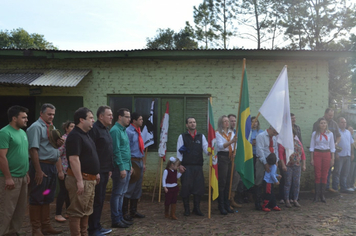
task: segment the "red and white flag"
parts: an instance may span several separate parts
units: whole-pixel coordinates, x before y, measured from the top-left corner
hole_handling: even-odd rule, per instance
[[[158,152],[160,157],[164,159],[162,160],[165,161],[166,155],[166,151],[167,147],[166,146],[168,139],[169,118],[169,104],[167,101],[166,106],[166,111],[163,118],[161,123],[161,127],[160,142]]]

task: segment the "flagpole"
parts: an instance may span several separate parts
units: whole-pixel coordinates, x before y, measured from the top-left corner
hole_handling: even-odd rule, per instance
[[[244,74],[246,65],[246,60],[244,57],[243,62],[242,77],[240,89],[239,105],[238,109],[237,118],[239,118],[241,104],[242,92],[244,78]],[[236,150],[237,144],[236,142],[235,146],[231,168],[230,184],[229,193],[229,200],[231,196],[232,184],[233,177],[233,173],[235,162]],[[235,129],[236,129],[235,137],[237,135],[239,120],[237,120]]]
[[[163,158],[161,158],[160,173],[160,178],[159,189],[159,193],[158,202],[160,202],[161,198],[161,193],[162,187],[161,189],[162,181],[162,172],[163,162]]]
[[[209,163],[209,192],[208,209],[208,217],[210,220],[211,216],[211,180],[212,164],[211,166],[212,160],[212,154],[208,155],[210,156]],[[212,97],[210,97],[210,104],[212,104]],[[208,116],[209,118],[209,103],[208,105]],[[208,129],[209,131],[209,122],[210,122],[208,118]]]

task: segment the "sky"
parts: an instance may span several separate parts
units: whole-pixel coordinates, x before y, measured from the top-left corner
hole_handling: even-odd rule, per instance
[[[53,44],[61,50],[77,50],[81,51],[96,50],[125,50],[142,49],[146,47],[146,37],[151,38],[155,36],[158,28],[171,28],[177,32],[184,27],[187,20],[193,23],[193,6],[198,6],[203,0],[181,0],[177,1],[165,0],[72,0],[12,0],[10,1],[2,1],[0,5],[0,30],[10,30],[18,28],[22,28],[30,33],[38,33],[44,35],[45,39]]]

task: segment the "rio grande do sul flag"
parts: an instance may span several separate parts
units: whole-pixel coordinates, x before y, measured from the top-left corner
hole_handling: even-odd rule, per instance
[[[169,104],[167,101],[166,106],[166,111],[163,118],[161,125],[161,129],[160,140],[159,148],[158,152],[160,157],[164,159],[162,160],[165,161],[166,155],[166,151],[167,147],[166,146],[168,139],[169,118]]]
[[[250,141],[251,129],[251,122],[249,102],[249,98],[247,78],[246,69],[244,68],[243,78],[241,91],[240,100],[238,119],[238,128],[237,132],[238,138],[236,154],[235,159],[235,170],[239,173],[242,180],[247,189],[251,188],[254,184],[254,169],[253,156],[252,145]]]
[[[214,152],[216,139],[215,132],[213,116],[212,108],[210,100],[207,102],[209,103],[208,108],[208,152],[211,153],[210,161],[211,175],[211,179],[210,183],[213,190],[213,194],[212,199],[214,200],[219,196],[218,183],[218,172],[217,157]]]

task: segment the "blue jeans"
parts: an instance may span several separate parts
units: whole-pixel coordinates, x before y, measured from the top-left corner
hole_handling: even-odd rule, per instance
[[[350,156],[341,156],[337,159],[339,160],[335,160],[333,175],[332,180],[332,188],[338,191],[339,183],[340,185],[341,192],[342,191],[347,189],[347,183],[346,183],[349,172],[350,166]]]
[[[118,223],[118,222],[122,221],[123,217],[122,209],[123,201],[124,196],[127,191],[129,183],[130,177],[130,171],[126,171],[126,176],[125,178],[121,178],[120,173],[120,171],[118,167],[114,167],[114,169],[112,173],[112,177],[113,185],[111,199],[110,198],[111,216],[112,224]]]
[[[93,212],[89,217],[88,223],[89,225],[89,234],[93,234],[94,232],[99,231],[102,227],[100,223],[100,220],[106,194],[106,187],[108,182],[109,176],[109,172],[104,172],[106,173],[100,173],[100,180],[99,184],[96,185],[95,190],[95,195],[94,199]]]

